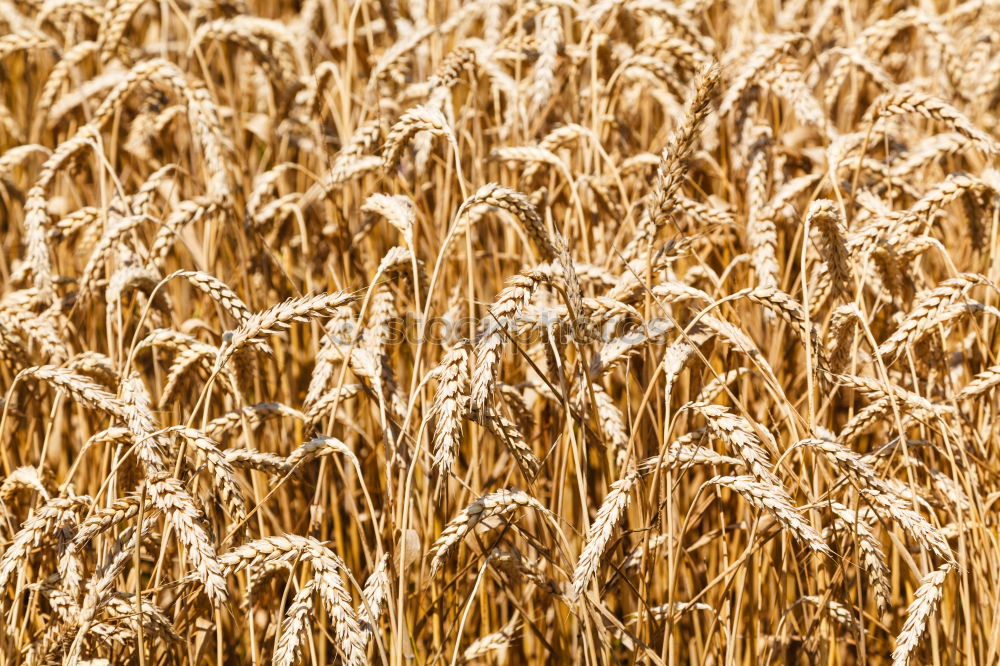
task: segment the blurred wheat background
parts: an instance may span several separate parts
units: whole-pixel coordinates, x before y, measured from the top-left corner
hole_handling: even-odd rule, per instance
[[[0,662],[10,664],[692,664],[997,664],[1000,657],[999,281],[1000,3],[932,1],[514,0],[218,0],[0,0],[0,472]]]

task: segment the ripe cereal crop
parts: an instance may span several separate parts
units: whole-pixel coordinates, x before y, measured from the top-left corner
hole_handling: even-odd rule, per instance
[[[0,665],[333,664],[403,666],[535,664],[992,666],[1000,661],[1000,72],[1000,4],[995,0],[779,0],[768,2],[709,0],[0,0]]]

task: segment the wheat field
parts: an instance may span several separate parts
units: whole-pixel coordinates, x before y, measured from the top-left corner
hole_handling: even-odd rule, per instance
[[[763,664],[984,665],[1000,662],[1000,329],[1000,127],[1000,2],[629,0],[220,0],[0,0],[0,466],[0,664],[639,664],[709,666]]]

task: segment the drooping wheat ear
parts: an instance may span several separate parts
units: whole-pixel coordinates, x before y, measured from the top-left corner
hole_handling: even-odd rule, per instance
[[[551,512],[536,499],[519,489],[512,488],[500,490],[484,495],[469,505],[447,524],[439,537],[431,547],[432,556],[431,571],[432,577],[439,570],[453,549],[457,547],[468,533],[486,518],[506,516],[520,508],[530,508],[551,519]]]
[[[28,157],[34,154],[42,155],[46,159],[53,154],[51,150],[43,145],[28,143],[9,148],[0,155],[0,177],[5,177],[10,176],[13,169],[24,162]]]
[[[773,139],[770,128],[765,125],[756,125],[752,128],[747,158],[746,199],[748,212],[747,227],[747,242],[750,248],[752,261],[757,278],[758,288],[777,288],[780,270],[777,256],[778,237],[775,222],[765,212],[768,187],[768,174],[770,170],[770,149]]]
[[[655,319],[621,336],[613,338],[604,344],[597,354],[592,357],[590,371],[591,376],[610,373],[615,368],[617,364],[627,359],[645,344],[650,343],[663,342],[667,336],[674,328],[673,324],[662,319]]]
[[[235,467],[246,469],[256,469],[276,477],[283,477],[293,470],[284,457],[273,453],[240,448],[238,449],[227,449],[222,452],[227,461]]]
[[[911,89],[883,95],[875,100],[866,113],[869,123],[873,123],[880,119],[895,115],[907,113],[916,113],[927,118],[941,121],[954,131],[972,141],[987,153],[996,154],[1000,153],[1000,145],[988,134],[974,125],[967,116],[953,106],[932,95]]]
[[[837,467],[856,484],[861,488],[882,488],[881,482],[872,466],[857,452],[838,442],[829,439],[817,438],[808,438],[799,441],[792,446],[808,446],[821,452]]]
[[[348,307],[341,307],[336,310],[324,326],[324,333],[320,340],[320,347],[317,353],[306,396],[303,403],[306,408],[310,408],[318,402],[326,389],[334,373],[336,363],[346,360],[346,349],[356,337],[357,322],[353,310]]]
[[[433,466],[439,475],[443,475],[451,471],[463,435],[463,412],[460,398],[469,391],[469,344],[461,342],[447,352],[440,364],[437,376],[437,387],[430,411],[435,420],[435,430],[433,444]]]
[[[713,450],[693,443],[702,440],[707,432],[704,428],[699,428],[684,435],[671,442],[664,453],[644,459],[637,465],[641,476],[646,477],[659,471],[666,470],[682,465],[705,464],[719,465],[723,464],[745,466],[744,462],[739,459],[719,454]]]
[[[548,278],[543,272],[528,270],[511,278],[490,309],[490,317],[487,322],[487,329],[477,344],[475,353],[476,363],[473,375],[470,402],[470,408],[474,413],[485,409],[496,382],[504,344],[507,337],[516,331],[518,317],[527,305],[539,285]]]
[[[856,512],[837,502],[832,502],[830,507],[847,529],[854,533],[857,538],[857,546],[862,564],[870,580],[879,612],[883,615],[889,611],[891,590],[888,564],[881,544],[867,523]]]
[[[150,264],[162,269],[164,263],[171,249],[176,242],[182,227],[217,213],[222,209],[221,201],[205,197],[200,197],[193,200],[187,200],[182,202],[163,220],[162,225],[157,232],[150,251]]]
[[[462,663],[470,663],[484,658],[495,652],[503,651],[512,646],[518,634],[520,619],[515,615],[503,628],[498,631],[488,634],[477,639],[468,646],[462,653]]]
[[[383,153],[384,166],[388,170],[394,170],[397,166],[408,143],[418,132],[425,131],[435,136],[442,136],[446,138],[451,146],[457,150],[457,142],[445,116],[439,109],[424,105],[418,105],[406,111],[392,128],[387,136]]]
[[[171,448],[165,437],[158,432],[159,427],[153,415],[150,395],[138,372],[134,371],[122,382],[121,397],[124,407],[124,421],[135,444],[135,452],[147,477],[164,474],[167,466],[168,454]]]
[[[176,532],[179,540],[184,546],[186,556],[194,568],[194,574],[201,583],[210,602],[222,602],[227,598],[226,582],[223,576],[222,564],[208,533],[203,526],[206,520],[203,514],[196,506],[193,499],[178,479],[165,475],[159,475],[150,480],[147,487],[151,505],[162,511]]]
[[[582,137],[594,138],[593,132],[584,126],[574,123],[569,123],[555,128],[539,141],[536,147],[541,153],[535,154],[543,159],[529,159],[527,165],[521,175],[523,182],[531,184],[543,164],[550,164],[558,167],[561,161],[554,151]]]
[[[631,491],[640,477],[638,470],[633,468],[620,479],[611,484],[611,488],[602,503],[593,522],[590,526],[585,544],[573,573],[572,582],[574,597],[578,599],[584,592],[597,571],[603,554],[616,528],[622,519],[631,499]]]
[[[369,196],[361,208],[361,212],[380,215],[394,227],[400,231],[403,236],[406,246],[412,250],[413,246],[413,230],[416,220],[416,211],[412,201],[407,197],[401,195],[393,196],[375,193]]]
[[[360,622],[362,630],[366,633],[366,642],[370,642],[378,625],[380,618],[390,594],[388,565],[389,561],[389,555],[385,553],[379,561],[374,570],[365,582],[362,592],[363,602],[359,608],[358,615],[362,619]]]
[[[904,348],[918,341],[937,324],[946,310],[963,298],[970,289],[978,285],[987,285],[996,290],[992,282],[983,276],[975,273],[965,273],[956,277],[945,280],[916,303],[901,324],[878,348],[878,352],[887,363],[895,360],[902,352]]]
[[[823,240],[824,260],[827,264],[833,281],[834,289],[846,299],[850,299],[852,290],[853,279],[847,247],[846,228],[839,209],[833,201],[825,199],[819,199],[810,204],[806,224],[810,227],[818,230]]]
[[[356,455],[344,442],[334,437],[320,435],[294,449],[286,458],[286,462],[294,468],[322,456],[334,454],[342,454],[348,458],[355,469],[360,469]]]
[[[212,275],[198,271],[181,270],[175,272],[165,279],[169,280],[175,277],[184,277],[193,287],[206,294],[221,307],[240,324],[245,324],[249,319],[251,315],[250,309],[228,285]]]
[[[270,419],[280,417],[288,417],[303,422],[307,422],[307,416],[298,410],[283,404],[275,402],[264,402],[245,406],[231,411],[208,422],[202,432],[208,437],[216,440],[229,431],[240,426],[244,423],[250,426],[256,425]]]
[[[892,404],[889,397],[882,397],[861,409],[846,423],[836,437],[843,444],[848,445],[877,423],[881,419],[892,412]]]
[[[25,259],[33,274],[34,286],[44,292],[51,291],[53,284],[51,249],[48,242],[48,225],[49,221],[47,189],[60,170],[77,158],[86,148],[96,146],[98,131],[94,126],[87,124],[79,128],[74,136],[61,143],[42,165],[34,185],[29,189],[24,206],[23,224],[25,232],[27,246]]]
[[[543,258],[548,261],[556,260],[558,251],[556,243],[550,236],[541,217],[536,208],[523,193],[497,183],[488,183],[478,189],[474,194],[464,201],[455,216],[455,220],[449,233],[442,245],[442,252],[458,234],[466,229],[471,211],[483,207],[496,208],[508,212],[521,224],[526,233],[537,246]]]
[[[14,470],[5,478],[0,486],[0,501],[7,502],[16,492],[24,490],[36,492],[47,503],[51,498],[49,492],[44,483],[37,468],[32,466],[23,466]]]
[[[34,345],[48,363],[55,365],[64,362],[69,355],[69,350],[58,329],[59,316],[50,317],[45,314],[36,314],[30,310],[11,304],[0,310],[0,327],[4,328],[6,332],[21,336]]]
[[[97,380],[106,386],[117,386],[119,378],[113,362],[108,356],[99,352],[87,351],[75,355],[67,362],[66,367],[74,372],[88,376]]]
[[[124,420],[125,408],[122,402],[91,379],[67,369],[49,365],[29,367],[19,372],[14,380],[31,378],[48,384],[56,389],[65,391],[69,396],[83,408],[96,408],[116,418]]]
[[[921,584],[915,593],[913,601],[907,610],[907,616],[902,629],[896,639],[896,649],[892,652],[893,666],[907,666],[910,662],[911,657],[926,629],[927,623],[930,617],[934,612],[943,594],[943,585],[948,574],[955,565],[948,563],[929,573],[921,580]]]
[[[314,611],[313,597],[317,587],[315,580],[309,579],[295,595],[288,607],[281,625],[280,635],[275,646],[273,661],[274,666],[290,666],[299,662],[302,645],[302,639],[312,626]]]
[[[953,410],[951,405],[933,403],[919,394],[895,385],[886,386],[874,379],[844,374],[830,375],[844,386],[860,392],[874,400],[892,395],[900,406],[922,418],[934,419]]]
[[[831,372],[843,372],[850,361],[850,353],[855,337],[854,333],[856,325],[863,322],[863,315],[854,303],[847,303],[836,308],[831,316],[827,336],[827,351]]]
[[[263,538],[237,547],[225,553],[219,558],[227,575],[245,569],[254,569],[266,563],[279,560],[290,561],[302,560],[310,563],[313,569],[313,580],[330,616],[334,619],[337,648],[342,652],[348,666],[360,666],[367,663],[365,651],[365,637],[351,602],[351,597],[344,584],[341,573],[350,571],[338,555],[318,541],[310,537],[287,534]]]
[[[998,385],[1000,385],[1000,365],[994,365],[979,373],[960,390],[956,395],[956,400],[962,400],[982,395],[990,391]]]
[[[69,547],[73,550],[77,550],[98,535],[116,525],[125,522],[138,515],[141,499],[139,493],[131,493],[115,501],[109,507],[100,509],[94,512],[81,523]],[[146,509],[156,511],[151,506]]]
[[[825,135],[829,135],[829,124],[825,111],[816,95],[806,81],[801,67],[796,61],[786,58],[777,62],[770,72],[767,78],[768,84],[773,92],[790,104],[799,122],[816,128],[820,132]]]
[[[51,48],[56,46],[44,33],[38,31],[22,30],[23,31],[12,32],[0,37],[0,60],[17,51],[41,48]]]
[[[786,492],[779,486],[771,483],[758,481],[750,476],[724,476],[712,478],[708,483],[730,488],[738,493],[757,509],[767,511],[785,528],[816,552],[820,552],[832,557],[833,553],[816,530],[797,512]]]
[[[808,602],[814,604],[832,620],[847,629],[853,632],[855,628],[856,618],[850,609],[842,604],[831,599],[824,599],[824,597],[815,595],[808,595],[801,598],[794,603]]]
[[[152,80],[170,89],[185,104],[192,133],[200,144],[206,171],[209,175],[208,182],[209,193],[213,198],[224,201],[230,197],[231,185],[223,143],[221,126],[214,103],[205,89],[189,82],[187,75],[174,64],[161,58],[153,58],[138,63],[120,80],[94,113],[90,124],[98,128],[108,121],[121,106],[125,97],[147,80]]]
[[[859,489],[861,496],[869,502],[875,512],[884,517],[892,518],[914,541],[927,550],[934,553],[947,562],[955,564],[954,556],[942,532],[933,526],[910,506],[910,502],[902,498],[883,481],[880,486],[870,489]]]
[[[688,406],[704,417],[709,430],[714,436],[719,438],[743,460],[750,471],[757,480],[776,486],[781,485],[771,469],[770,457],[750,423],[743,417],[733,413],[721,405],[701,403],[693,403]]]
[[[293,321],[305,322],[318,317],[331,316],[338,308],[355,300],[356,296],[342,292],[334,292],[289,299],[268,309],[252,314],[247,321],[224,336],[225,341],[216,361],[216,368],[221,369],[230,358],[258,336],[272,334],[291,325]]]
[[[172,426],[167,431],[178,435],[194,446],[196,450],[204,456],[208,473],[214,480],[213,488],[217,490],[227,510],[235,523],[242,523],[246,515],[247,507],[234,468],[216,442],[199,430],[181,426]]]
[[[737,291],[728,298],[744,297],[753,302],[760,304],[788,323],[806,344],[811,345],[821,365],[828,365],[825,352],[820,344],[818,334],[814,325],[807,329],[805,311],[801,304],[788,294],[777,288],[758,288]]]
[[[11,576],[24,562],[30,554],[32,549],[42,545],[44,540],[55,538],[62,529],[77,522],[75,516],[76,512],[91,505],[92,501],[88,495],[69,498],[55,498],[50,500],[22,524],[21,528],[6,545],[3,555],[0,559],[0,588],[7,589]],[[6,605],[6,594],[1,601]]]
[[[535,479],[541,466],[541,462],[534,453],[532,447],[524,437],[517,425],[504,417],[496,410],[488,406],[474,411],[469,408],[470,401],[462,397],[463,414],[467,417],[483,426],[507,447],[517,463],[522,472],[529,481]]]
[[[559,7],[554,6],[543,9],[535,18],[539,39],[539,55],[536,62],[529,91],[529,117],[534,117],[541,113],[549,101],[555,89],[555,77],[558,64],[558,54],[559,46],[563,39],[563,28]]]
[[[281,81],[291,82],[297,80],[301,59],[296,36],[282,22],[251,15],[241,15],[231,18],[214,20],[200,25],[191,39],[189,53],[195,52],[206,38],[230,41],[245,47],[258,58],[258,62],[263,66],[271,81],[276,84]]]
[[[113,218],[91,253],[79,279],[79,289],[78,298],[83,299],[89,297],[97,286],[97,280],[106,263],[116,248],[120,246],[122,237],[133,230],[141,224],[151,219],[144,216],[127,216]]]

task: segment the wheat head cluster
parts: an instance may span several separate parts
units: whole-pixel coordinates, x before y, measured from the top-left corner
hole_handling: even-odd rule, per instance
[[[995,0],[681,0],[0,0],[0,664],[635,664],[708,666],[763,664],[996,665],[1000,659],[1000,171],[1000,3]]]

